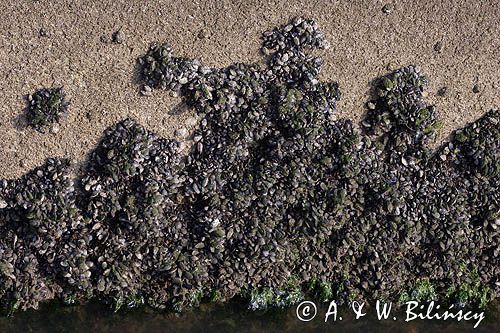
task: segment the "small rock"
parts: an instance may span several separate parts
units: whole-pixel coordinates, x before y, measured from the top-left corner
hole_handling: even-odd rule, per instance
[[[2,199],[0,199],[0,209],[3,209],[7,207],[8,206],[7,202]]]
[[[480,88],[478,84],[475,84],[472,90],[473,90],[474,93],[478,93],[480,92]]]
[[[392,12],[393,8],[393,4],[389,3],[385,5],[384,5],[382,9],[383,13],[388,14],[391,12]]]
[[[39,29],[39,36],[42,37],[48,37],[49,34],[43,27]]]
[[[27,167],[27,164],[25,160],[20,160],[19,165],[21,165],[19,166],[23,168]]]
[[[56,134],[60,131],[60,128],[58,123],[54,123],[51,128],[51,133]]]
[[[441,53],[441,52],[443,48],[443,43],[440,41],[439,41],[435,43],[433,48],[434,48],[435,51],[439,53]]]
[[[437,91],[437,95],[441,97],[443,97],[447,95],[447,92],[448,88],[446,87],[442,87]]]
[[[142,91],[141,89],[141,94],[145,96],[152,96],[152,88],[147,85],[144,85]]]
[[[367,105],[368,109],[373,110],[375,109],[375,104],[372,102],[368,102]]]
[[[119,30],[115,32],[112,37],[114,43],[119,44],[120,44],[124,43],[126,38],[125,33],[121,30]]]
[[[206,38],[206,33],[203,29],[199,31],[197,36],[199,39],[203,39]]]

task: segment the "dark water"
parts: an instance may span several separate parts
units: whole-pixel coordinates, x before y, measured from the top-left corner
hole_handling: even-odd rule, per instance
[[[205,305],[182,314],[166,313],[159,312],[146,308],[122,311],[115,314],[107,305],[91,303],[84,306],[45,306],[37,311],[32,310],[18,313],[11,317],[0,317],[0,332],[161,332],[320,332],[412,332],[500,332],[500,313],[497,308],[494,312],[486,313],[486,318],[475,330],[472,322],[452,322],[416,320],[408,323],[404,323],[404,314],[400,314],[401,321],[379,321],[373,316],[357,320],[344,314],[343,321],[332,322],[324,323],[324,315],[326,309],[319,309],[317,318],[309,322],[301,322],[296,318],[295,307],[284,310],[271,310],[264,312],[252,312],[237,304],[221,305]]]

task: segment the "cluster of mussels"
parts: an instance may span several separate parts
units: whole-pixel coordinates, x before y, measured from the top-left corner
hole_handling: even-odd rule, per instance
[[[58,88],[43,88],[28,96],[27,121],[28,125],[40,132],[44,132],[48,126],[54,123],[59,122],[62,117],[67,116],[69,103],[66,100],[64,91],[62,87]]]
[[[175,140],[161,139],[129,118],[107,130],[101,143],[90,155],[86,169],[76,183],[70,178],[72,167],[64,159],[53,159],[19,179],[0,181],[0,307],[10,309],[36,307],[40,301],[58,298],[70,303],[95,297],[113,303],[115,307],[147,304],[158,308],[192,306],[203,300],[227,300],[239,295],[249,299],[251,308],[294,304],[308,291],[323,299],[430,299],[441,296],[463,305],[484,305],[500,290],[499,221],[500,151],[500,110],[490,111],[483,118],[454,133],[453,139],[435,151],[426,147],[438,128],[434,107],[426,105],[422,97],[426,80],[417,67],[409,66],[378,80],[368,114],[359,130],[348,120],[336,120],[335,112],[340,93],[337,83],[318,81],[322,60],[309,54],[309,50],[327,45],[315,21],[298,18],[263,35],[263,52],[267,57],[266,66],[239,64],[220,69],[208,68],[194,60],[174,57],[169,45],[153,45],[139,61],[145,89],[173,89],[198,115],[201,120],[193,135],[193,146],[186,157]]]

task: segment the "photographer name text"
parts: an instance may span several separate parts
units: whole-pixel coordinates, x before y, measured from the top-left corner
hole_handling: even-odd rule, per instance
[[[422,303],[415,301],[410,301],[405,303],[398,315],[403,314],[404,318],[400,318],[406,322],[410,322],[416,320],[440,320],[444,321],[451,320],[461,321],[474,323],[474,328],[477,328],[481,322],[485,319],[484,311],[480,312],[457,308],[453,304],[447,307],[443,307],[434,301]],[[354,301],[350,304],[349,309],[355,315],[355,320],[359,320],[367,315],[368,311],[375,311],[376,317],[379,321],[384,320],[401,320],[392,314],[393,304],[389,302],[377,301],[374,309],[368,309],[363,302]],[[316,304],[310,301],[303,301],[296,307],[296,314],[298,319],[305,322],[310,321],[317,317],[318,311]],[[336,301],[331,301],[328,306],[328,309],[323,316],[324,322],[335,322],[343,319],[339,311],[339,307]]]

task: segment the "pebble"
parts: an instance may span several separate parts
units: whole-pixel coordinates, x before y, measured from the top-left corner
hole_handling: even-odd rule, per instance
[[[472,89],[474,93],[479,93],[480,91],[480,86],[477,84],[476,83],[473,87],[473,89]]]
[[[437,95],[441,97],[445,97],[448,93],[448,88],[446,87],[442,87],[437,91]]]
[[[387,3],[389,4],[384,5],[382,8],[383,13],[387,14],[391,13],[394,7],[392,3]]]
[[[60,131],[60,127],[58,123],[54,123],[51,127],[51,133],[56,134]]]
[[[436,52],[441,53],[443,49],[443,43],[440,41],[439,41],[435,43],[433,48]]]
[[[46,31],[43,27],[39,29],[39,36],[42,37],[48,37],[49,35],[47,31],[47,29]]]
[[[204,39],[206,38],[206,34],[205,29],[204,31],[203,29],[199,31],[197,35],[198,38],[200,39]]]
[[[142,91],[141,89],[141,94],[144,96],[152,96],[152,91],[151,87],[147,86],[149,85],[144,85]]]
[[[126,38],[126,37],[125,33],[121,30],[119,30],[115,32],[112,37],[113,42],[117,44],[121,44],[125,42]]]

